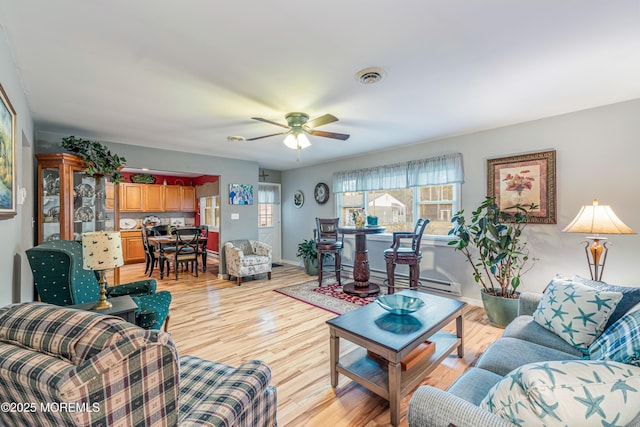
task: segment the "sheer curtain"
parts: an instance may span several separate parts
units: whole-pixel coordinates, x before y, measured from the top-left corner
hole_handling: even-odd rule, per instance
[[[278,187],[276,186],[267,185],[259,184],[258,189],[258,203],[271,204],[280,204],[280,200],[279,196]]]
[[[460,183],[464,182],[462,156],[459,152],[436,157],[383,166],[334,173],[333,180],[333,193],[380,190],[408,188],[414,186],[438,185],[452,183]]]

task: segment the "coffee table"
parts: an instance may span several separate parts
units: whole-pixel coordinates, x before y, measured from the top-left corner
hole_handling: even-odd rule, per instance
[[[421,298],[425,304],[423,308],[409,315],[397,315],[389,313],[376,303],[372,303],[327,321],[330,332],[330,345],[331,387],[337,388],[339,374],[345,375],[373,392],[389,401],[391,424],[397,426],[399,422],[399,407],[401,398],[411,391],[456,348],[458,357],[463,357],[464,349],[463,326],[463,308],[467,303],[411,290],[405,290],[396,294]],[[426,340],[436,343],[435,353],[430,357],[426,357],[405,371],[401,369],[401,360],[410,352]],[[356,349],[340,357],[339,343],[340,337],[358,345]],[[388,361],[386,367],[367,355],[367,349]],[[456,325],[456,334],[451,334],[441,330],[455,319]]]

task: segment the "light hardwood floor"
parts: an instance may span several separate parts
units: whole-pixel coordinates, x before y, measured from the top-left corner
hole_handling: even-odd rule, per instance
[[[189,273],[181,272],[178,282],[173,276],[160,280],[154,271],[159,290],[169,290],[172,294],[171,315],[169,330],[175,340],[180,355],[191,355],[235,366],[246,360],[262,359],[270,366],[278,395],[278,426],[283,427],[314,426],[352,426],[363,427],[390,426],[388,402],[341,375],[338,388],[331,389],[329,374],[329,333],[325,322],[336,315],[273,291],[279,288],[312,280],[301,268],[286,265],[274,268],[270,282],[263,274],[238,286],[234,282],[217,279],[217,265],[210,265],[207,272],[197,278]],[[501,329],[490,326],[481,308],[467,306],[465,314],[465,357],[461,359],[452,354],[422,383],[445,389],[475,360],[480,353],[502,333]],[[144,278],[144,263],[122,266],[120,273],[122,283]],[[407,426],[406,415],[411,393],[401,403],[401,426]],[[341,351],[348,351],[354,347],[341,344]]]

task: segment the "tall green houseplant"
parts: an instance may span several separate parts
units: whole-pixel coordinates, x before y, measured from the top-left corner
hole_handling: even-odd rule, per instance
[[[517,315],[519,293],[517,290],[521,284],[521,277],[532,268],[536,260],[530,257],[526,242],[522,240],[522,233],[532,212],[538,208],[535,204],[524,206],[518,204],[507,208],[506,212],[501,210],[493,197],[487,197],[479,207],[472,212],[469,224],[462,209],[452,217],[452,227],[448,234],[455,237],[449,244],[462,253],[472,266],[474,280],[482,286],[481,295],[486,314],[491,324],[498,327],[506,327]]]
[[[115,184],[119,184],[122,180],[121,170],[126,160],[125,158],[111,153],[109,149],[103,144],[73,136],[63,138],[61,143],[62,147],[71,152],[76,154],[84,160],[87,165],[86,173],[90,176],[99,175],[103,175],[107,177]]]
[[[535,263],[536,259],[530,257],[526,242],[522,240],[522,233],[532,212],[539,207],[534,204],[523,206],[517,204],[502,211],[496,203],[495,197],[486,197],[482,204],[472,212],[469,224],[464,215],[464,209],[458,212],[450,219],[453,225],[448,234],[455,237],[449,244],[462,253],[472,266],[474,279],[483,287],[484,292],[506,298],[517,298],[516,291],[521,283],[521,277],[532,268]]]

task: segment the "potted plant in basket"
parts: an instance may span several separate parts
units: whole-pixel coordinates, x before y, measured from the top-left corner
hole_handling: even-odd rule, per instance
[[[517,204],[503,210],[496,204],[495,197],[487,197],[473,213],[468,224],[462,209],[450,219],[453,225],[448,234],[455,237],[449,244],[462,253],[472,266],[474,280],[482,286],[481,293],[484,306],[491,323],[504,328],[517,314],[517,307],[519,294],[517,290],[521,284],[521,277],[532,268],[536,260],[530,257],[526,242],[522,238],[522,233],[531,214],[538,206],[534,204],[524,206]]]
[[[318,266],[316,245],[314,240],[310,239],[309,240],[305,240],[298,244],[298,248],[296,256],[303,259],[305,270],[308,275],[318,275]]]

